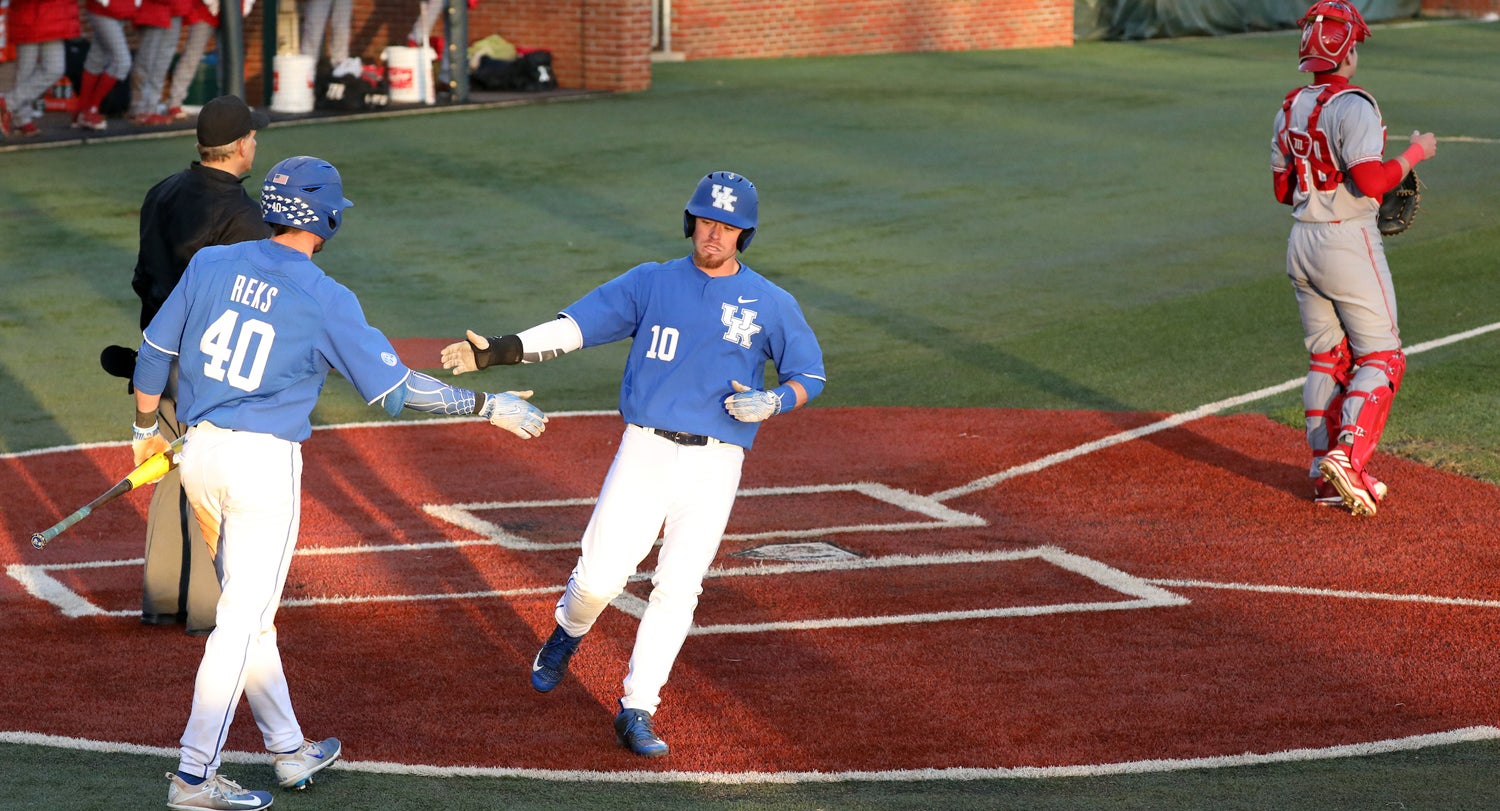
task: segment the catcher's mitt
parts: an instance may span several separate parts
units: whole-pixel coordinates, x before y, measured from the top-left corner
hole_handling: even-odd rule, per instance
[[[1411,225],[1420,206],[1419,182],[1414,169],[1407,173],[1400,184],[1386,193],[1382,201],[1378,214],[1378,229],[1383,236],[1392,236],[1405,232]]]

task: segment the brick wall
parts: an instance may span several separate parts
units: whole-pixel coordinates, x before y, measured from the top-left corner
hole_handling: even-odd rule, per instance
[[[672,0],[671,50],[685,58],[766,57],[1072,46],[1074,0],[783,0]]]
[[[514,45],[551,50],[556,78],[562,87],[625,91],[643,90],[650,85],[650,0],[481,0],[477,8],[469,10],[469,38],[471,42],[496,33]],[[379,62],[383,49],[390,44],[403,45],[419,13],[417,0],[354,0],[351,52],[369,63]],[[247,75],[246,91],[252,104],[262,104],[262,14],[257,8],[245,22]],[[441,20],[433,28],[434,35],[442,35]]]
[[[1422,15],[1448,17],[1480,17],[1490,14],[1500,14],[1500,0],[1423,0],[1421,11]]]

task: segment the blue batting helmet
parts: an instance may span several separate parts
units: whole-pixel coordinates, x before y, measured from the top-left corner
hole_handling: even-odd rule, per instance
[[[268,223],[285,225],[316,234],[326,240],[331,239],[341,225],[343,211],[354,204],[343,196],[341,179],[337,169],[325,160],[309,156],[300,156],[282,160],[268,172],[262,188],[261,203],[263,218]]]
[[[729,172],[720,171],[708,174],[700,181],[685,208],[684,217],[684,236],[692,236],[695,219],[700,217],[720,222],[742,229],[737,242],[738,251],[746,250],[753,237],[758,223],[758,197],[756,187],[745,177]]]

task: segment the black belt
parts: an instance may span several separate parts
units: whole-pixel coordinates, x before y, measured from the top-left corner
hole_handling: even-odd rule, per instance
[[[710,442],[710,437],[683,432],[673,432],[660,429],[651,429],[654,434],[667,439],[677,444],[687,446],[705,446]]]

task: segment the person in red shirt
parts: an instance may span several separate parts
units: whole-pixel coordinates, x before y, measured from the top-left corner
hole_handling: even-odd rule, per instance
[[[162,98],[167,75],[179,39],[182,20],[188,9],[188,0],[143,0],[133,22],[139,35],[135,61],[131,73],[131,99],[129,109],[129,118],[132,124],[150,126],[169,124],[174,120],[160,114],[159,107]]]
[[[81,29],[80,11],[76,0],[12,0],[9,9],[8,23],[10,34],[17,46],[17,66],[15,86],[7,96],[0,98],[0,132],[8,137],[14,134],[24,137],[38,135],[36,103],[48,89],[66,73],[65,40],[79,37]]]
[[[83,76],[79,92],[78,111],[73,127],[101,131],[107,128],[106,120],[99,112],[99,105],[117,83],[129,75],[132,65],[132,58],[125,31],[125,24],[133,21],[141,5],[141,0],[87,0],[86,6],[93,36],[83,67]]]

